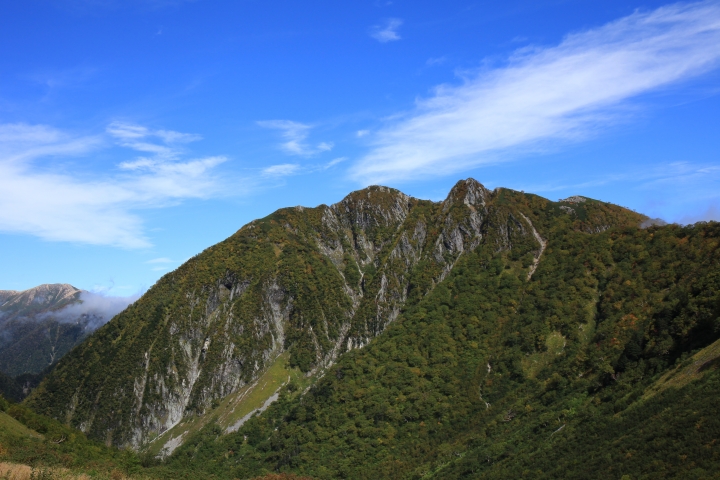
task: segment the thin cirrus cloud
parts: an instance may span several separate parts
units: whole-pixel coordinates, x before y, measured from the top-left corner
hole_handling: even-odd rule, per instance
[[[382,24],[374,25],[370,30],[370,36],[381,43],[386,43],[392,41],[396,41],[401,39],[398,30],[403,23],[402,19],[392,18],[385,20]]]
[[[273,165],[263,169],[261,173],[265,176],[276,177],[281,177],[293,175],[299,171],[301,167],[297,164],[279,164],[277,165]]]
[[[182,160],[183,152],[176,145],[199,138],[165,130],[153,131],[137,125],[115,123],[108,126],[105,135],[75,136],[46,125],[6,124],[0,126],[0,231],[33,235],[46,240],[117,246],[125,248],[142,248],[152,245],[145,234],[138,210],[168,206],[189,198],[207,198],[218,194],[222,187],[212,171],[227,159],[219,156]],[[111,147],[113,143],[146,155],[131,161],[121,163],[117,171],[89,176],[87,171],[69,172],[67,167],[59,169],[40,168],[39,162],[60,157],[77,158]]]
[[[164,271],[169,269],[171,264],[178,263],[166,257],[161,257],[149,260],[145,263],[152,265],[151,270],[154,271]]]
[[[552,192],[556,191],[581,190],[613,184],[627,184],[627,188],[639,190],[656,190],[660,188],[673,199],[673,203],[677,204],[705,200],[714,200],[717,196],[717,185],[720,180],[720,166],[683,161],[630,167],[625,172],[613,172],[598,176],[589,181],[573,182],[554,181],[546,184],[526,184],[521,186],[522,190],[536,192]],[[688,189],[688,185],[692,185],[692,189]]]
[[[160,257],[158,258],[152,259],[147,261],[146,263],[151,264],[166,264],[177,263],[174,261],[166,257]]]
[[[320,142],[314,147],[306,142],[312,126],[298,122],[287,120],[269,120],[256,122],[260,127],[279,130],[284,140],[280,146],[282,150],[291,155],[306,156],[311,156],[322,152],[329,151],[333,148],[333,144],[329,142]]]
[[[431,98],[419,101],[413,111],[393,119],[373,137],[370,151],[353,166],[350,174],[361,183],[373,183],[452,173],[505,158],[516,148],[531,148],[541,142],[576,140],[616,121],[620,108],[639,95],[697,76],[717,67],[720,59],[720,5],[716,1],[671,5],[647,12],[638,12],[594,29],[568,35],[558,46],[519,50],[505,66],[484,71],[459,86],[439,86]]]
[[[261,172],[264,177],[275,177],[277,178],[300,174],[308,174],[327,170],[347,160],[347,157],[339,157],[323,164],[319,164],[302,166],[298,164],[277,164],[264,168]]]

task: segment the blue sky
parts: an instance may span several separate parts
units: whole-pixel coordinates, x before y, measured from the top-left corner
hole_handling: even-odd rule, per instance
[[[28,0],[2,3],[0,15],[0,289],[24,289],[43,283],[63,282],[109,295],[129,296],[147,288],[186,259],[232,234],[247,222],[283,207],[337,202],[348,192],[373,184],[389,185],[416,197],[441,200],[459,178],[473,177],[490,188],[504,186],[556,199],[578,194],[620,204],[654,217],[683,223],[720,218],[720,4],[577,0],[481,2],[459,1],[321,1]]]

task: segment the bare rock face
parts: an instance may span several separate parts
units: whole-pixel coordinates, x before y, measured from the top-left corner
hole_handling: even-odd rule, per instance
[[[462,256],[484,244],[497,253],[522,249],[533,257],[532,268],[537,268],[549,233],[543,230],[545,216],[563,214],[553,203],[538,197],[502,189],[490,191],[473,179],[458,182],[443,202],[420,201],[391,188],[375,186],[352,193],[334,205],[312,208],[290,207],[248,224],[231,237],[196,256],[160,280],[142,298],[108,323],[58,364],[55,370],[27,401],[39,411],[62,420],[107,443],[138,449],[189,416],[205,415],[215,403],[253,381],[282,353],[289,354],[289,364],[310,375],[319,375],[348,350],[364,347],[396,320],[406,306],[421,299],[443,281]],[[590,219],[581,228],[592,228]],[[588,199],[583,208],[595,205]],[[603,213],[603,223],[611,216]]]

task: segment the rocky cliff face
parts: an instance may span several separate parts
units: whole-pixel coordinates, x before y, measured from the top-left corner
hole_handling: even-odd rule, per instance
[[[394,320],[407,304],[419,301],[445,279],[463,254],[488,241],[496,252],[509,252],[530,271],[540,261],[545,242],[557,225],[582,231],[601,231],[605,225],[637,224],[644,218],[625,210],[595,201],[559,205],[536,196],[500,189],[491,192],[471,178],[456,185],[442,203],[419,200],[387,187],[372,187],[352,193],[335,205],[312,208],[291,207],[250,223],[228,239],[208,249],[162,278],[148,293],[63,359],[28,401],[36,410],[64,421],[109,444],[140,449],[186,417],[208,413],[216,402],[253,381],[283,352],[289,353],[289,363],[310,375],[319,375],[346,351],[365,346]],[[560,207],[573,208],[572,215]]]

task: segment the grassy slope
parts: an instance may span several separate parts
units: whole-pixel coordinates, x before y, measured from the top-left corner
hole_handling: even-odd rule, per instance
[[[137,478],[149,478],[142,468],[138,457],[129,452],[122,452],[87,440],[83,434],[67,427],[54,420],[38,415],[25,407],[9,403],[0,396],[0,461],[8,472],[19,475],[30,474],[34,469],[36,478],[74,478],[78,475],[84,474],[94,478],[123,478],[127,475]],[[39,476],[41,471],[45,471],[45,476]],[[20,476],[17,478],[31,478]]]
[[[0,428],[6,436],[26,437],[24,436],[40,439],[44,437],[37,432],[28,428],[20,422],[3,412],[0,412]]]
[[[147,452],[153,456],[166,456],[181,443],[178,438],[183,439],[191,436],[210,423],[218,425],[224,431],[232,426],[245,417],[262,408],[280,388],[292,381],[297,384],[307,386],[311,380],[306,377],[296,368],[289,368],[288,363],[289,354],[285,353],[281,355],[253,382],[222,399],[217,406],[202,416],[190,417],[166,432],[150,443]],[[163,452],[166,447],[169,451]]]

